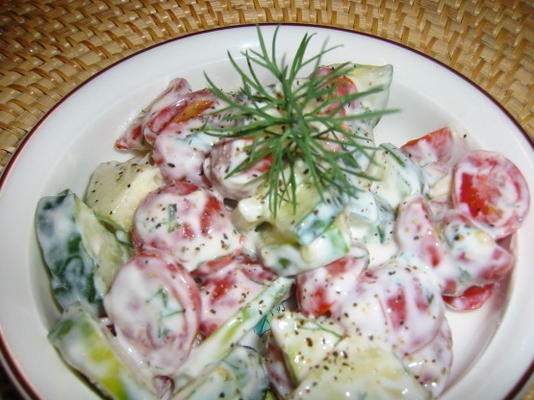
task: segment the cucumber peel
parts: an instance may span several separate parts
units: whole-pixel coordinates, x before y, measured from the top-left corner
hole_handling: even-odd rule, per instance
[[[105,395],[115,400],[148,400],[157,398],[155,394],[149,390],[148,386],[123,362],[113,344],[113,338],[108,330],[88,311],[78,303],[67,309],[48,335],[50,341],[57,349],[65,362],[84,375]]]
[[[199,384],[193,391],[187,400],[200,400],[220,398],[232,399],[262,400],[269,386],[269,381],[264,364],[263,357],[255,350],[246,346],[236,345],[228,356],[203,380]]]
[[[293,283],[291,278],[279,277],[268,286],[256,297],[239,311],[198,346],[192,350],[187,360],[174,375],[175,389],[180,391],[173,400],[186,399],[232,350],[243,337],[253,329],[266,313],[278,304],[288,293]]]
[[[44,260],[51,274],[51,282],[53,295],[63,309],[76,302],[81,302],[90,307],[95,314],[100,314],[102,310],[102,298],[109,288],[116,272],[131,256],[132,250],[129,246],[119,241],[114,234],[107,230],[90,208],[71,191],[67,190],[55,196],[41,198],[38,205],[35,218],[37,238],[41,249]]]

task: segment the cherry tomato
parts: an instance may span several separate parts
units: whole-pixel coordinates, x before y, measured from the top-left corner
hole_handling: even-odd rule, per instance
[[[484,304],[492,295],[495,288],[495,284],[489,284],[484,286],[472,286],[465,290],[462,295],[453,297],[451,296],[443,296],[445,303],[452,309],[456,311],[460,311],[475,310],[481,308]]]
[[[115,142],[115,148],[123,150],[145,150],[149,148],[149,147],[144,140],[142,127],[140,123],[137,121],[129,127],[126,130]]]
[[[190,92],[190,87],[188,82],[182,78],[177,78],[171,82],[165,91],[163,92],[144,110],[140,114],[127,129],[117,140],[115,145],[118,149],[133,150],[145,150],[149,148],[148,144],[145,140],[144,133],[146,129],[146,124],[152,114],[156,114],[159,109],[164,108],[173,102]]]
[[[259,177],[269,170],[272,163],[272,157],[267,156],[259,160],[247,170],[235,173],[230,176],[227,175],[238,167],[242,162],[247,160],[249,156],[249,152],[247,147],[251,145],[253,140],[245,138],[240,138],[221,141],[214,145],[204,165],[204,173],[206,177],[216,190],[218,190],[224,197],[239,200],[252,195],[263,180]]]
[[[152,154],[155,162],[159,168],[166,183],[171,184],[186,181],[201,186],[208,186],[203,173],[203,166],[206,156],[205,152],[193,147],[177,135],[177,134],[166,132],[159,135],[155,141]]]
[[[241,247],[243,238],[235,229],[231,221],[230,214],[225,208],[219,194],[207,189],[203,189],[188,183],[182,182],[175,185],[167,186],[150,194],[145,198],[136,211],[134,218],[133,241],[138,250],[158,250],[164,252],[190,270],[195,269],[200,263],[232,253]]]
[[[497,239],[502,238],[515,232],[519,227],[526,216],[529,208],[529,190],[525,179],[519,170],[510,160],[499,154],[481,150],[476,150],[466,154],[456,167],[453,178],[453,201],[456,208],[490,233]]]
[[[401,264],[386,265],[366,273],[363,282],[377,295],[382,307],[390,333],[389,341],[395,345],[395,351],[399,354],[411,353],[420,349],[430,343],[439,332],[444,316],[444,307],[439,288],[428,275],[414,267],[408,267]]]
[[[456,210],[451,210],[440,218],[441,231],[448,245],[449,260],[443,266],[435,270],[437,276],[444,284],[442,295],[449,296],[459,296],[472,286],[484,286],[498,281],[507,276],[513,267],[513,256],[507,249],[499,245],[496,240],[492,238],[490,234],[473,224],[470,219]]]
[[[452,351],[452,336],[450,328],[446,318],[444,318],[440,330],[433,340],[418,351],[403,356],[401,359],[405,367],[430,393],[437,398],[444,388],[448,378],[452,363],[453,356]]]
[[[325,266],[298,274],[296,285],[296,296],[299,309],[304,315],[308,317],[312,316],[316,317],[325,314],[330,316],[332,307],[339,301],[340,297],[348,296],[355,290],[359,275],[367,267],[369,260],[367,256],[363,257],[359,257],[356,255],[347,255]]]
[[[349,77],[345,76],[340,76],[335,78],[330,78],[326,83],[326,87],[333,86],[334,88],[333,92],[330,95],[331,99],[335,99],[341,97],[352,94],[357,93],[357,88],[354,82]],[[324,67],[317,70],[314,74],[318,76],[324,76],[332,72],[335,69],[332,67]],[[334,102],[326,107],[325,109],[320,112],[327,114],[331,113],[339,107],[340,103],[338,102]],[[347,114],[345,109],[342,109],[337,112],[337,115],[343,116]],[[356,106],[357,102],[354,101],[348,106],[352,108]]]
[[[199,289],[186,269],[158,253],[143,253],[134,257],[121,268],[115,277],[110,290],[104,300],[105,309],[113,322],[115,331],[119,337],[126,341],[138,356],[150,367],[155,369],[158,374],[172,374],[187,358],[198,330],[201,306]]]
[[[200,331],[204,336],[208,336],[243,307],[247,303],[259,294],[270,281],[274,279],[275,275],[258,262],[252,260],[244,256],[237,254],[206,262],[194,271],[193,275],[199,284],[202,306]]]
[[[421,262],[424,265],[435,268],[440,265],[445,255],[446,247],[442,242],[437,229],[432,218],[430,209],[422,197],[418,196],[401,205],[398,212],[398,217],[395,228],[395,235],[400,247],[403,252],[416,256]]]
[[[217,100],[214,94],[207,90],[201,90],[189,93],[181,96],[170,104],[152,113],[152,114],[145,123],[144,135],[147,142],[151,145],[153,145],[158,135],[165,130],[176,133],[182,133],[185,127],[184,123],[196,118],[213,105]]]
[[[434,163],[444,163],[448,161],[452,155],[453,145],[453,138],[449,127],[445,127],[429,133],[419,138],[409,141],[401,147],[401,151],[404,153],[419,165],[424,166]]]

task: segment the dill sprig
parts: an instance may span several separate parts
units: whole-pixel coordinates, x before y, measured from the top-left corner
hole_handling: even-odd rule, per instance
[[[353,67],[350,63],[339,64],[322,74],[314,73],[303,79],[303,70],[311,67],[311,71],[318,71],[321,66],[322,56],[340,46],[326,47],[326,41],[316,55],[306,58],[306,50],[314,34],[305,34],[290,63],[286,63],[284,57],[279,58],[276,46],[279,27],[275,29],[270,48],[266,45],[261,29],[257,27],[260,51],[250,49],[242,53],[246,62],[246,68],[242,68],[228,51],[229,61],[241,78],[242,85],[236,96],[223,91],[205,74],[209,89],[227,105],[220,113],[229,112],[228,120],[234,120],[235,124],[227,124],[222,128],[205,128],[207,133],[222,137],[252,139],[252,143],[247,147],[248,157],[228,173],[227,177],[249,169],[260,160],[269,157],[272,161],[271,167],[256,179],[263,179],[270,210],[274,216],[283,203],[289,203],[295,211],[297,207],[297,185],[296,170],[300,162],[321,197],[326,193],[354,196],[357,190],[351,179],[351,175],[368,178],[357,161],[358,155],[363,154],[368,157],[370,146],[364,144],[366,138],[356,135],[347,128],[347,121],[358,119],[372,119],[393,111],[385,110],[346,115],[340,111],[359,98],[383,90],[379,87],[369,90],[340,96],[335,94],[336,87],[332,82],[347,75]],[[257,67],[265,69],[274,77],[275,83],[267,85],[259,79]]]

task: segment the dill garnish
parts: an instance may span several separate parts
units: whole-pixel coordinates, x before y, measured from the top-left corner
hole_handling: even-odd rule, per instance
[[[262,159],[269,157],[272,161],[271,168],[255,179],[261,179],[271,213],[275,216],[278,209],[285,203],[289,203],[295,212],[297,205],[297,169],[306,170],[306,174],[322,199],[324,193],[354,196],[357,190],[350,175],[367,178],[356,156],[363,154],[369,158],[368,150],[372,148],[364,143],[367,138],[357,135],[349,130],[348,121],[359,119],[374,119],[394,110],[387,110],[347,114],[343,111],[358,98],[384,90],[380,87],[361,92],[338,95],[334,82],[348,75],[353,68],[351,63],[338,64],[325,72],[302,76],[305,68],[318,72],[323,55],[340,46],[326,48],[326,42],[318,53],[306,59],[306,50],[314,34],[305,34],[298,47],[291,62],[286,63],[284,58],[277,55],[276,44],[279,28],[275,29],[270,48],[266,45],[261,29],[257,27],[260,51],[250,49],[242,53],[246,62],[246,68],[242,68],[228,51],[229,61],[240,77],[242,85],[237,95],[228,94],[220,88],[205,74],[209,89],[227,105],[221,112],[231,112],[224,118],[237,122],[223,127],[204,127],[208,134],[229,138],[247,138],[253,140],[247,148],[249,156],[228,173],[227,177],[247,170]],[[276,82],[268,86],[259,79],[258,68],[267,69]]]

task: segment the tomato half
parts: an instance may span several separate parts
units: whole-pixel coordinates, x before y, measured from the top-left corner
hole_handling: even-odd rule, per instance
[[[208,336],[235,314],[247,303],[253,299],[275,278],[275,274],[271,272],[258,262],[238,254],[210,261],[200,266],[197,270],[193,271],[193,275],[199,284],[202,305],[200,331],[204,336]]]
[[[495,284],[490,284],[483,286],[471,286],[460,296],[453,297],[451,296],[443,296],[443,298],[448,307],[456,311],[462,311],[475,310],[481,308],[484,304],[492,295],[495,288]]]
[[[231,220],[230,212],[225,209],[222,198],[215,192],[188,183],[182,182],[175,185],[170,185],[149,194],[138,207],[136,211],[132,236],[134,244],[139,251],[146,250],[157,250],[167,254],[189,270],[194,270],[200,263],[233,253],[242,246],[242,237],[235,229]]]
[[[517,167],[508,159],[497,153],[480,150],[468,152],[456,166],[453,177],[453,203],[457,209],[483,228],[497,239],[510,235],[517,230],[528,213],[530,198],[528,186],[525,179]]]
[[[137,355],[151,367],[157,370],[159,374],[172,374],[187,358],[198,330],[200,317],[200,296],[198,288],[188,271],[178,264],[158,253],[143,253],[134,257],[121,268],[115,277],[111,288],[104,301],[106,311],[114,323],[114,329],[118,336],[124,339]]]
[[[347,255],[325,266],[321,267],[299,274],[297,278],[296,287],[296,296],[299,309],[305,316],[318,316],[331,313],[331,309],[340,298],[351,295],[355,290],[359,276],[368,263],[368,258],[359,258],[352,255]]]
[[[421,166],[425,166],[432,163],[441,162],[446,162],[451,158],[453,147],[453,138],[449,127],[445,127],[429,133],[419,138],[409,141],[401,147],[401,151]]]
[[[415,197],[402,205],[399,209],[395,232],[396,237],[402,251],[417,257],[421,261],[423,265],[436,268],[440,265],[446,251],[446,247],[442,242],[439,235],[438,230],[433,221],[430,209],[422,197]]]

